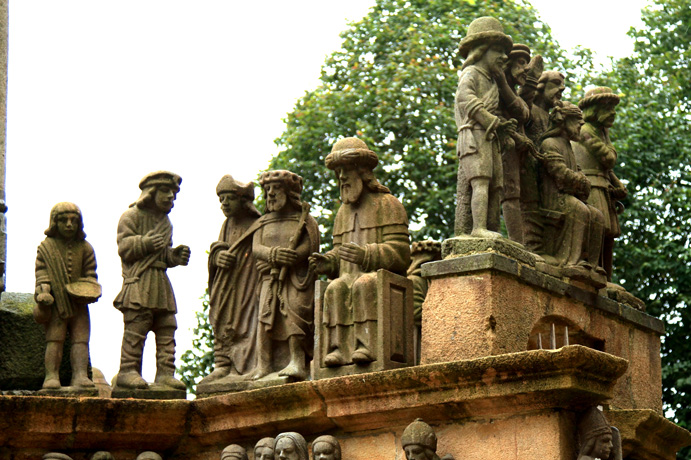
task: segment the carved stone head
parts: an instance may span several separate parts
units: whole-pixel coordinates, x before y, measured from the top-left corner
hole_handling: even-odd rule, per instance
[[[530,53],[530,49],[527,45],[521,44],[514,44],[508,56],[508,61],[505,72],[509,84],[522,86],[526,84],[527,72],[528,66],[531,57]]]
[[[224,448],[221,454],[221,460],[248,460],[248,457],[244,448],[241,446],[235,444],[231,444]]]
[[[139,187],[142,191],[140,198],[133,204],[140,208],[159,211],[167,214],[172,210],[176,196],[180,189],[180,185],[182,180],[180,176],[171,172],[165,171],[158,171],[146,175],[140,182]]]
[[[270,437],[265,437],[257,442],[254,448],[254,460],[274,460],[274,448],[275,442],[274,438]]]
[[[581,137],[580,131],[583,124],[583,119],[581,110],[576,106],[568,102],[563,102],[554,107],[550,113],[549,120],[549,127],[547,131],[542,137],[561,136],[569,140],[575,141],[579,141]]]
[[[498,44],[507,55],[510,52],[513,45],[512,38],[504,33],[503,25],[494,17],[485,16],[476,19],[472,21],[467,30],[467,34],[461,41],[459,45],[459,53],[463,58],[467,58],[472,51],[480,46],[484,46]]]
[[[55,205],[51,210],[49,228],[44,232],[47,236],[52,237],[61,238],[65,240],[84,240],[86,236],[83,229],[83,222],[81,210],[76,204],[68,202],[62,202]]]
[[[578,104],[579,108],[583,111],[583,115],[586,122],[593,123],[608,128],[612,127],[616,117],[616,112],[615,107],[620,103],[620,97],[607,87],[596,87],[586,92],[585,96]]]
[[[356,137],[347,137],[336,142],[333,146],[331,152],[325,159],[326,168],[333,169],[338,177],[341,201],[345,204],[355,204],[359,202],[363,192],[388,193],[388,189],[380,184],[374,176],[373,170],[378,163],[378,157],[375,152],[370,150],[365,142]]]
[[[301,206],[300,196],[303,185],[303,178],[296,174],[286,170],[274,170],[265,172],[260,175],[259,182],[263,189],[267,212],[287,212],[293,210],[299,210]]]
[[[158,453],[151,451],[144,451],[137,456],[136,460],[162,460],[162,458]]]
[[[254,192],[254,183],[250,182],[245,184],[235,180],[231,175],[226,175],[221,178],[216,188],[216,192],[219,198],[221,205],[221,209],[226,217],[237,216],[244,214],[258,216],[260,215],[253,203],[255,197]]]
[[[436,454],[437,444],[437,437],[430,425],[418,418],[407,427],[404,431],[401,438],[401,443],[404,450],[407,460],[435,460],[439,458]]]
[[[561,100],[563,91],[565,90],[565,76],[557,71],[544,71],[539,78],[537,87],[538,97],[546,108],[552,108]]]
[[[312,452],[313,460],[341,460],[341,450],[339,442],[335,437],[328,435],[324,435],[315,439],[312,444]]]
[[[107,451],[99,451],[95,453],[91,456],[90,460],[115,460],[113,455],[109,452]]]
[[[308,453],[307,444],[303,436],[295,432],[286,432],[278,435],[275,440],[274,451],[276,460],[309,460]]]
[[[590,407],[583,415],[578,426],[578,434],[580,446],[579,457],[589,457],[607,460],[610,456],[613,446],[613,432],[611,427],[602,412],[596,407]]]

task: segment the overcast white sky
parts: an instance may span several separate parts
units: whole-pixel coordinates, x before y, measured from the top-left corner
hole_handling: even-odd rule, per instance
[[[122,284],[115,237],[118,218],[139,195],[138,182],[146,173],[166,168],[183,176],[182,188],[170,217],[174,226],[174,244],[188,244],[192,250],[191,265],[168,270],[178,301],[178,358],[191,344],[191,330],[206,284],[206,250],[217,237],[223,219],[214,189],[221,176],[228,173],[243,181],[251,181],[277,151],[273,141],[284,130],[282,119],[304,92],[316,86],[324,58],[340,46],[339,32],[364,15],[375,0],[311,0],[248,2],[209,0],[194,1],[162,0],[11,0],[10,7],[7,160],[6,194],[8,206],[7,291],[33,292],[36,249],[47,226],[51,207],[59,201],[73,201],[82,208],[88,240],[95,248],[104,297],[91,307],[92,328],[91,349],[92,361],[110,380],[118,370],[123,317],[111,304]],[[594,49],[599,57],[629,55],[633,45],[625,34],[629,27],[640,24],[640,11],[646,0],[583,1],[567,9],[562,1],[536,0],[534,4],[562,46],[568,48],[580,44]],[[150,339],[143,373],[150,380],[154,376],[153,343]]]

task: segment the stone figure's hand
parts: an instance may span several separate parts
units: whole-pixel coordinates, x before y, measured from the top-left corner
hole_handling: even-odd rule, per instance
[[[339,250],[339,254],[340,258],[348,262],[360,265],[364,263],[366,252],[365,248],[355,243],[346,243],[341,246]]]
[[[216,264],[218,267],[228,269],[235,265],[236,260],[236,256],[228,251],[220,251],[217,255],[216,260]]]
[[[327,257],[321,254],[317,253],[313,253],[308,260],[310,267],[316,274],[324,274],[329,272],[329,261]]]
[[[36,298],[37,303],[41,304],[42,305],[49,306],[53,304],[54,303],[54,299],[52,295],[51,294],[47,292],[43,292],[43,293],[38,294]]]
[[[159,251],[165,248],[167,244],[166,240],[164,239],[162,235],[154,233],[151,231],[142,238],[143,243],[148,251],[149,252],[154,252]]]
[[[275,255],[275,260],[278,265],[289,266],[294,265],[297,260],[297,252],[291,249],[287,248],[277,248]]]
[[[610,195],[614,200],[621,200],[627,197],[628,193],[626,187],[622,185],[618,187],[613,187],[609,189]]]
[[[515,134],[517,129],[517,120],[513,119],[507,120],[499,123],[497,127],[497,133],[500,139],[506,138],[511,136]]]
[[[184,266],[188,265],[189,259],[191,254],[190,247],[183,245],[179,245],[174,250],[174,255],[179,265],[184,265]]]

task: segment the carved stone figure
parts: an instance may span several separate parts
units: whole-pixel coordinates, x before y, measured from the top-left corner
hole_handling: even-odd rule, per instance
[[[620,101],[619,96],[613,93],[611,89],[606,87],[598,87],[588,91],[583,99],[578,104],[582,111],[585,123],[581,129],[581,140],[573,145],[576,158],[584,173],[591,183],[591,190],[588,203],[600,210],[604,216],[605,224],[604,241],[600,263],[607,273],[608,281],[612,280],[612,258],[614,241],[621,233],[618,217],[624,207],[617,201],[627,197],[627,191],[625,186],[614,173],[613,169],[617,161],[617,153],[610,140],[609,131],[613,125],[616,115],[615,107]]]
[[[496,79],[503,74],[503,68],[513,44],[511,37],[505,34],[500,21],[491,17],[481,17],[473,21],[468,28],[468,32],[459,45],[459,54],[465,58],[455,98],[455,118],[458,132],[457,153],[460,161],[457,186],[456,235],[469,234],[474,237],[487,238],[501,238],[499,232],[500,205],[503,183],[501,152],[504,146],[511,142],[511,136],[515,133],[517,124],[515,119],[506,120],[500,117],[500,96]]]
[[[275,440],[274,453],[275,451],[275,458],[279,460],[309,460],[307,444],[303,436],[295,432],[286,432],[278,435]]]
[[[316,221],[309,214],[309,205],[300,201],[303,178],[289,171],[277,170],[262,173],[259,180],[264,192],[266,203],[266,212],[258,221],[258,227],[253,236],[253,251],[260,277],[259,322],[257,337],[257,366],[252,378],[260,379],[279,369],[278,376],[303,381],[308,375],[308,360],[313,346],[314,286],[314,277],[308,268],[308,256],[319,248],[319,233]],[[281,371],[278,347],[288,344],[289,361]]]
[[[421,338],[421,332],[422,310],[427,293],[429,281],[422,277],[422,264],[433,261],[441,260],[441,243],[430,240],[413,242],[411,252],[411,263],[407,272],[407,277],[413,282],[414,296],[414,311],[415,333],[416,363],[419,363]]]
[[[377,270],[382,269],[402,275],[406,272],[410,261],[410,252],[407,215],[402,204],[390,191],[376,180],[373,171],[378,162],[378,157],[361,139],[351,137],[337,141],[325,160],[326,166],[336,172],[340,189],[341,205],[335,218],[333,234],[333,249],[324,254],[314,254],[309,260],[317,274],[325,274],[333,280],[326,288],[322,316],[324,340],[328,343],[324,364],[329,367],[337,367],[352,363],[366,364],[375,360],[373,339],[375,335],[377,319]]]
[[[72,343],[71,350],[72,379],[71,388],[95,388],[94,383],[88,378],[90,323],[88,304],[96,301],[101,296],[101,287],[97,281],[95,254],[93,248],[85,239],[82,214],[79,208],[73,203],[63,202],[55,205],[51,210],[49,227],[45,232],[46,238],[38,247],[36,262],[36,281],[34,318],[45,325],[46,339],[44,390],[60,389],[59,369],[62,358],[64,340],[69,329]]]
[[[440,460],[440,458],[436,453],[437,447],[437,438],[432,428],[426,423],[419,418],[406,427],[401,438],[401,443],[405,453],[406,460]],[[452,456],[447,454],[441,460],[453,460]]]
[[[249,460],[245,449],[241,446],[235,444],[231,444],[224,448],[221,454],[221,460]],[[254,458],[257,460],[257,457]]]
[[[229,175],[225,175],[220,181],[216,189],[221,203],[221,208],[226,218],[219,236],[219,240],[211,245],[208,262],[209,276],[209,319],[214,331],[214,371],[199,383],[206,384],[227,376],[241,376],[250,372],[256,364],[256,341],[258,306],[258,300],[256,290],[258,279],[255,260],[252,251],[252,237],[260,214],[254,206],[254,183],[242,184]]]
[[[275,439],[272,437],[266,437],[259,440],[256,444],[254,448],[254,460],[274,460],[274,451]]]
[[[545,230],[544,249],[562,269],[562,273],[569,277],[602,284],[604,273],[597,265],[602,242],[603,222],[602,214],[595,208],[586,204],[590,190],[590,184],[584,174],[580,171],[571,147],[570,141],[580,139],[580,128],[583,122],[580,109],[572,104],[565,102],[551,111],[549,130],[544,134],[541,149],[543,156],[540,169],[541,201],[545,214],[545,227],[553,227],[554,231]]]
[[[590,407],[582,416],[578,426],[578,436],[580,447],[578,455],[578,460],[592,460],[596,459],[605,460],[621,460],[621,441],[618,430],[614,427],[610,426],[603,413],[596,407]]]
[[[136,460],[162,460],[162,456],[157,453],[152,451],[145,451],[141,453],[136,457]]]
[[[542,136],[547,130],[549,125],[549,115],[551,110],[556,106],[560,105],[562,94],[565,88],[565,76],[556,70],[543,71],[537,83],[537,93],[533,96],[534,100],[531,109],[530,119],[525,126],[526,133],[531,140],[538,146]]]
[[[335,437],[328,435],[323,435],[315,439],[312,444],[312,456],[313,460],[341,460],[341,450],[339,441]]]
[[[95,453],[91,456],[90,460],[115,460],[113,455],[109,452],[107,451],[99,451]]]
[[[182,245],[172,248],[172,226],[168,216],[180,187],[181,177],[165,170],[147,174],[140,182],[141,196],[121,217],[118,225],[117,236],[118,251],[122,261],[123,287],[115,299],[114,306],[123,313],[125,327],[122,345],[120,369],[116,379],[116,387],[132,389],[147,389],[149,384],[141,377],[142,353],[146,336],[151,331],[155,333],[157,370],[155,384],[184,391],[185,385],[174,377],[175,368],[174,364],[176,317],[177,308],[172,288],[166,272],[169,267],[188,264],[190,253],[189,247]]]

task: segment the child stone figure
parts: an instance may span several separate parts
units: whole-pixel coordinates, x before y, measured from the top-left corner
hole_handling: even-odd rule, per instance
[[[71,353],[72,377],[71,386],[75,388],[96,388],[87,373],[89,358],[88,344],[90,335],[90,322],[88,304],[97,300],[101,293],[101,288],[97,281],[95,254],[93,248],[85,239],[81,212],[77,205],[67,202],[60,202],[51,209],[49,227],[45,232],[47,238],[39,245],[36,263],[36,283],[35,298],[37,305],[34,314],[36,321],[45,325],[46,339],[45,367],[46,371],[43,389],[52,390],[60,389],[59,370],[67,331],[69,330],[72,342]]]

